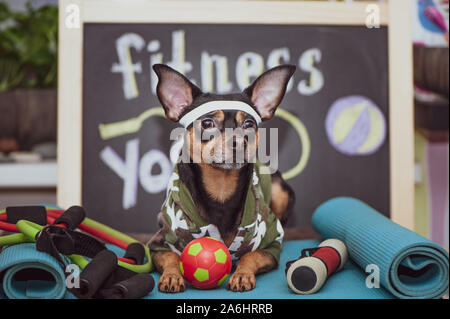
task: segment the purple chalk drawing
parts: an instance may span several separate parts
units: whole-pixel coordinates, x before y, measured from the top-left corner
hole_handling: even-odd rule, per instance
[[[366,97],[357,95],[338,98],[331,106],[328,112],[325,122],[325,127],[329,141],[336,150],[350,156],[361,155],[370,155],[376,152],[383,144],[386,138],[386,121],[384,116],[376,104]]]

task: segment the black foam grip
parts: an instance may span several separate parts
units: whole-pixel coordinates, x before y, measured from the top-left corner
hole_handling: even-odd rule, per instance
[[[109,299],[136,299],[141,298],[145,296],[150,293],[153,289],[155,284],[153,277],[149,274],[140,273],[142,274],[137,274],[123,281],[119,282],[115,284],[111,287],[107,289],[102,289],[101,294],[102,298]]]
[[[91,298],[104,283],[111,274],[116,270],[117,266],[117,257],[112,251],[108,250],[104,250],[99,252],[83,270],[80,275],[80,287],[70,290],[77,297],[83,299]]]
[[[65,255],[77,254],[91,258],[95,257],[99,252],[106,249],[105,244],[91,236],[77,231],[53,225],[49,225],[36,234],[35,238],[36,242],[36,250],[48,253],[57,258],[57,253]]]
[[[144,261],[145,253],[144,246],[140,243],[135,242],[128,245],[128,246],[125,253],[124,258],[132,259],[135,261],[137,265],[142,265]]]
[[[35,223],[41,225],[47,225],[47,215],[46,210],[44,206],[14,206],[12,207],[6,207],[7,223],[16,224],[20,220],[27,220]]]
[[[63,223],[67,225],[68,228],[73,230],[77,228],[82,222],[84,219],[86,215],[84,210],[83,207],[77,206],[71,206],[70,208],[65,211],[62,215],[55,220],[54,225]]]
[[[101,292],[105,289],[111,288],[113,285],[119,282],[127,280],[135,275],[137,273],[126,268],[119,266],[118,266],[109,277],[108,277],[100,288],[96,295],[92,296],[95,298],[103,298]]]

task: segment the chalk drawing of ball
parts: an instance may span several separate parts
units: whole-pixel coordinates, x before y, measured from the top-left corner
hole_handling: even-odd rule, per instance
[[[325,122],[325,126],[328,138],[333,147],[344,154],[352,156],[359,155],[369,155],[375,153],[384,143],[386,136],[386,124],[385,117],[376,104],[366,97],[357,95],[338,98],[331,106],[328,112]]]

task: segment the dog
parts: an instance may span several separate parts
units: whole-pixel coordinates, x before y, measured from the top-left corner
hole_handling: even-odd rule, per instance
[[[192,240],[199,237],[210,236],[222,241],[229,249],[232,256],[238,263],[228,282],[228,289],[241,292],[253,289],[256,285],[255,275],[275,269],[278,265],[284,232],[282,227],[293,208],[295,197],[294,192],[282,178],[279,171],[272,174],[261,174],[261,165],[251,160],[256,153],[258,138],[258,124],[272,118],[286,91],[288,82],[295,71],[294,65],[281,65],[266,71],[241,93],[221,95],[203,92],[182,74],[163,64],[155,64],[153,68],[158,77],[157,95],[168,119],[181,124],[186,128],[185,143],[190,162],[178,162],[170,179],[164,204],[158,216],[159,230],[148,243],[156,270],[162,274],[157,284],[159,291],[176,293],[186,290],[186,285],[180,270],[180,252]],[[227,129],[240,130],[254,134],[251,142],[246,135],[229,138],[225,133]],[[235,159],[238,149],[244,152],[244,158],[240,162]],[[219,132],[211,138],[200,138],[210,131]],[[204,156],[200,161],[193,161],[197,150]]]

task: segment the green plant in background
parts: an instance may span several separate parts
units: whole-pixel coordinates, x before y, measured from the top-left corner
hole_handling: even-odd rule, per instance
[[[11,11],[6,3],[0,0],[0,92],[10,90],[24,88],[55,88],[57,81],[57,55],[58,23],[58,8],[55,6],[45,6],[35,9],[27,2],[26,12],[15,12]]]

